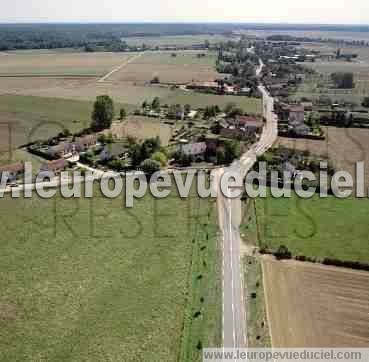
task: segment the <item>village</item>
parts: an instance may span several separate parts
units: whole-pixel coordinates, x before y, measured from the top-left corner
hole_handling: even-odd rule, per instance
[[[216,104],[199,107],[194,107],[189,104],[163,104],[159,96],[144,101],[141,107],[129,113],[124,109],[119,109],[119,117],[115,116],[113,100],[108,96],[99,96],[96,101],[95,106],[102,97],[107,98],[112,109],[105,125],[97,130],[91,127],[74,134],[65,129],[56,136],[46,140],[39,140],[23,147],[23,149],[43,160],[39,172],[52,172],[56,175],[65,170],[84,170],[91,168],[104,171],[111,170],[123,173],[138,169],[149,174],[159,170],[193,167],[204,170],[230,163],[241,155],[259,138],[265,124],[262,113],[247,113],[234,102],[229,102],[222,108]],[[316,74],[314,70],[303,65],[304,62],[315,62],[324,59],[339,59],[347,63],[357,58],[357,54],[345,54],[339,50],[335,53],[322,53],[318,51],[298,47],[299,42],[282,42],[274,40],[262,42],[247,42],[242,40],[238,42],[230,41],[216,45],[205,44],[197,47],[199,51],[212,49],[217,52],[216,67],[219,75],[216,79],[205,81],[193,81],[183,84],[175,84],[174,87],[193,94],[209,94],[221,96],[246,97],[261,97],[257,88],[258,76],[275,100],[275,111],[279,118],[278,127],[279,137],[324,140],[325,136],[322,126],[330,125],[346,127],[360,120],[359,126],[366,126],[367,119],[358,118],[356,111],[362,112],[362,108],[329,99],[323,95],[317,99],[291,97],[308,79]],[[0,167],[0,174],[8,172],[8,185],[15,186],[22,181],[25,166],[21,161]],[[137,137],[137,130],[146,128],[147,121],[156,122],[157,130],[143,137]],[[153,87],[167,85],[157,77],[150,81]],[[177,48],[167,47],[168,57],[176,57]],[[260,59],[264,64],[261,73],[257,75],[254,71]],[[167,140],[163,141],[159,134],[164,130],[168,135]],[[133,135],[126,127],[127,121],[131,128],[137,128]],[[337,75],[337,83],[344,81],[344,75]]]

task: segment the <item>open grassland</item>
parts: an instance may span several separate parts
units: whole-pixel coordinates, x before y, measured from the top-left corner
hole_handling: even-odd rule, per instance
[[[369,249],[368,240],[369,226],[367,222],[367,217],[369,210],[369,202],[367,198],[361,199],[353,198],[341,199],[331,196],[320,198],[318,194],[308,199],[303,199],[292,193],[292,198],[275,198],[270,195],[270,189],[268,189],[267,197],[250,200],[249,210],[254,213],[250,221],[244,223],[242,227],[243,238],[256,238],[259,245],[275,250],[281,245],[287,246],[294,256],[301,255],[320,258],[331,258],[350,261],[369,262]]]
[[[305,81],[301,84],[290,98],[301,99],[302,97],[317,101],[321,96],[327,96],[334,102],[341,102],[339,103],[350,102],[359,105],[361,105],[363,98],[369,95],[369,79],[367,75],[369,71],[369,65],[361,67],[363,73],[359,76],[357,72],[354,76],[359,78],[355,79],[355,87],[352,89],[342,89],[332,88],[332,83],[329,75],[307,77]],[[345,71],[352,72],[353,70],[348,67],[347,69],[337,68],[336,71]],[[329,65],[327,69],[334,70]],[[357,68],[356,71],[360,71]]]
[[[356,162],[364,162],[364,180],[366,188],[369,187],[369,146],[368,142],[369,136],[369,129],[347,128],[323,127],[327,139],[321,141],[317,140],[294,139],[288,138],[279,138],[278,143],[279,145],[293,149],[304,151],[309,151],[311,154],[325,157],[331,160],[336,170],[348,171],[356,183],[356,171],[355,173]]]
[[[214,53],[206,52],[185,51],[183,52],[148,52],[132,62],[113,75],[109,80],[112,81],[125,81],[141,83],[150,82],[154,77],[158,77],[162,83],[185,83],[193,81],[213,81],[218,75],[215,69],[215,65],[216,57]],[[198,54],[207,54],[199,59]]]
[[[94,77],[103,75],[112,69],[130,58],[134,54],[110,53],[105,52],[97,53],[65,53],[61,52],[39,53],[26,52],[24,53],[18,52],[16,53],[7,53],[0,56],[0,76],[82,76],[90,76]]]
[[[307,263],[301,263],[292,261],[280,262],[263,259],[263,267],[268,310],[273,347],[281,347],[285,348],[294,347],[335,347],[339,348],[348,347],[367,347],[369,343],[369,306],[368,302],[369,296],[369,273],[340,268],[328,267]]]
[[[231,38],[216,34],[213,35],[203,34],[205,35],[187,35],[169,36],[135,37],[131,37],[121,38],[130,46],[142,46],[144,43],[148,46],[189,46],[195,44],[204,44],[207,40],[212,44],[223,41],[227,41]]]
[[[304,65],[313,69],[320,75],[308,77],[298,89],[295,97],[306,97],[316,99],[322,95],[328,95],[334,101],[342,101],[342,100],[354,102],[361,104],[362,97],[369,95],[369,47],[346,47],[341,49],[342,53],[358,54],[358,59],[351,62],[341,60],[323,61],[319,60],[313,63],[304,63]],[[354,74],[355,88],[349,90],[337,89],[333,89],[330,79],[330,75],[335,72],[349,72]],[[325,54],[333,54],[337,51],[337,47],[328,45],[309,45],[304,48],[318,50]]]
[[[129,136],[137,138],[140,141],[158,136],[159,136],[162,146],[167,146],[169,142],[172,135],[172,128],[169,126],[163,123],[158,119],[140,116],[129,116],[124,122],[114,123],[109,130],[106,131],[106,133],[110,133],[119,139]]]
[[[125,198],[105,199],[97,191],[93,199],[64,199],[58,196],[48,200],[36,198],[26,199],[3,199],[0,204],[0,218],[2,224],[0,266],[0,357],[1,361],[34,360],[145,361],[199,361],[201,356],[198,346],[216,346],[220,344],[221,318],[221,297],[214,203],[194,197],[184,200],[174,194],[163,200],[155,200],[150,195],[136,201],[132,209],[123,208]]]

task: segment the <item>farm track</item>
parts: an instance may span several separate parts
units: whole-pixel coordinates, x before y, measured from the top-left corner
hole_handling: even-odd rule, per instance
[[[100,83],[105,82],[110,76],[119,71],[127,65],[131,63],[141,57],[144,53],[142,52],[135,56],[131,58],[130,58],[114,69],[102,77],[97,81]]]

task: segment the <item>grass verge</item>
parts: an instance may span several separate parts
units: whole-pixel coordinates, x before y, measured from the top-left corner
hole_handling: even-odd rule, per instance
[[[261,264],[258,258],[249,256],[245,256],[243,259],[243,263],[244,281],[246,285],[247,328],[248,348],[271,348],[271,342],[268,325],[266,309],[266,303],[264,295],[263,281]]]

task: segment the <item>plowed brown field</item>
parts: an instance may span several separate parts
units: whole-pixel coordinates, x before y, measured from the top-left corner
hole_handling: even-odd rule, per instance
[[[369,273],[341,268],[330,267],[314,264],[291,261],[283,262],[267,259],[263,259],[263,269],[268,313],[273,347],[318,347],[369,347]]]

